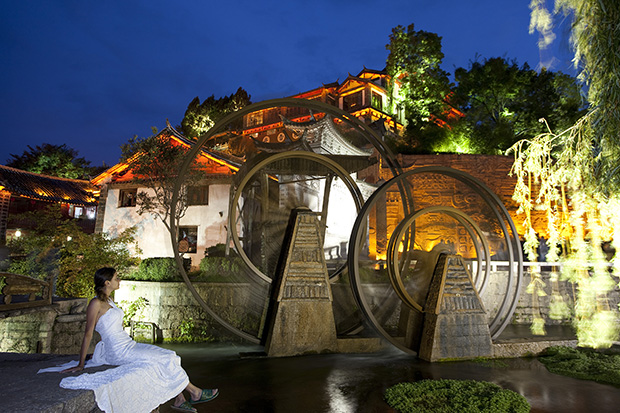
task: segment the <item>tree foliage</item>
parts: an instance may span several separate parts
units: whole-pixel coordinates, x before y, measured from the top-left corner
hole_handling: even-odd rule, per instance
[[[405,112],[407,127],[405,136],[393,143],[397,152],[449,152],[495,154],[503,153],[518,140],[544,132],[545,126],[538,121],[544,117],[552,127],[567,128],[579,118],[583,106],[579,87],[575,79],[563,73],[544,70],[537,72],[525,64],[521,67],[514,61],[509,61],[503,58],[494,58],[472,62],[469,68],[458,68],[455,73],[456,86],[450,83],[447,73],[440,68],[443,56],[441,49],[441,37],[433,33],[414,30],[414,25],[406,27],[398,26],[393,29],[387,48],[390,52],[386,64],[387,72],[393,80],[390,85],[391,113]]]
[[[426,138],[435,139],[437,134],[441,134],[442,130],[439,125],[448,106],[445,100],[450,91],[450,83],[448,77],[448,73],[440,68],[444,55],[441,49],[441,37],[434,33],[423,31],[415,31],[413,23],[406,28],[400,25],[392,29],[390,37],[390,42],[386,47],[389,52],[386,64],[386,71],[393,81],[389,84],[391,101],[390,107],[393,114],[404,110],[407,122],[407,135],[403,146],[407,146],[411,148],[423,146]]]
[[[58,228],[67,224],[59,209],[52,205],[40,210],[24,212],[18,215],[14,215],[9,218],[9,222],[13,225],[17,222],[29,224],[30,230],[20,237],[11,239],[8,244],[13,256],[21,258],[11,260],[8,272],[25,275],[35,278],[45,280],[51,275],[57,272],[58,245],[53,241]]]
[[[237,91],[229,96],[225,96],[217,99],[212,95],[206,99],[201,104],[198,96],[193,99],[189,104],[181,124],[183,133],[187,138],[195,139],[209,129],[220,119],[224,116],[240,109],[250,104],[251,97],[243,88],[239,87]]]
[[[90,167],[90,162],[82,157],[78,157],[78,152],[65,144],[61,145],[56,145],[45,143],[34,148],[28,145],[28,150],[25,150],[22,155],[18,155],[12,154],[6,165],[12,167],[23,170],[36,173],[65,178],[76,179],[88,179],[88,176],[94,172],[94,168]]]
[[[565,129],[572,125],[582,114],[582,101],[579,87],[574,78],[560,72],[554,72],[543,69],[539,72],[533,70],[525,63],[520,68],[516,61],[508,61],[503,58],[493,58],[472,62],[469,69],[459,68],[455,71],[455,80],[458,84],[455,89],[451,101],[464,115],[452,128],[447,135],[451,141],[468,140],[468,151],[473,153],[492,154],[502,154],[517,141],[521,139],[532,137],[545,131],[545,125],[539,121],[544,118],[552,129]]]
[[[614,287],[620,274],[620,264],[617,252],[620,248],[620,219],[617,212],[620,207],[620,156],[620,74],[617,69],[620,63],[620,3],[614,0],[556,0],[556,12],[562,12],[573,20],[571,37],[575,52],[575,62],[582,70],[579,77],[587,89],[590,107],[587,113],[570,128],[557,131],[549,130],[531,139],[518,142],[512,149],[516,155],[513,171],[518,178],[514,196],[525,216],[526,242],[524,247],[531,257],[535,257],[536,234],[531,225],[530,211],[535,208],[546,211],[551,257],[559,255],[558,245],[562,246],[562,276],[577,285],[578,296],[575,306],[575,324],[580,345],[592,347],[608,347],[618,335],[618,310],[610,305],[608,294]],[[532,20],[530,30],[537,29],[543,37],[549,36],[551,20],[542,0],[531,0]],[[607,258],[600,247],[604,241],[610,241],[617,254],[612,258],[614,279],[610,273]],[[548,45],[549,41],[541,41],[542,46]]]
[[[139,260],[133,255],[139,252],[135,239],[135,227],[128,228],[113,238],[104,233],[87,234],[81,231],[77,231],[73,227],[59,227],[58,238],[62,243],[59,252],[60,258],[58,263],[59,271],[56,289],[56,294],[63,297],[94,297],[93,278],[95,271],[104,266],[114,267],[121,275],[130,267],[136,265]]]
[[[135,228],[130,228],[114,238],[102,233],[92,234],[84,233],[74,220],[62,220],[58,211],[49,209],[25,213],[33,217],[33,221],[41,224],[22,236],[11,240],[8,245],[13,257],[20,257],[11,259],[8,271],[44,280],[56,276],[56,295],[63,297],[94,297],[93,276],[97,269],[106,266],[112,266],[122,273],[129,267],[138,263],[132,253],[139,253],[134,238]]]
[[[170,222],[171,208],[175,187],[179,172],[189,153],[190,147],[179,142],[173,141],[171,137],[165,133],[160,134],[145,138],[134,137],[126,144],[121,147],[122,153],[122,161],[126,162],[135,182],[146,188],[147,191],[142,190],[137,193],[137,210],[138,214],[150,213],[161,220],[167,229],[171,231]],[[197,161],[193,160],[187,173],[182,177],[181,189],[178,195],[174,218],[177,225],[187,210],[187,187],[197,182],[201,176]]]

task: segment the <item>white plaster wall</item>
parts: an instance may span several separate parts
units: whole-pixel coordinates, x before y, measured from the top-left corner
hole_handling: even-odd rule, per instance
[[[357,216],[357,212],[354,200],[349,190],[340,178],[335,178],[331,185],[327,215],[327,226],[324,243],[324,249],[328,251],[327,256],[344,258],[348,250],[348,242]],[[323,205],[323,197],[325,189],[325,178],[316,181],[281,185],[280,190],[280,208],[286,208],[295,205],[304,205],[313,211],[320,212]],[[286,178],[296,181],[293,177]]]
[[[136,237],[138,245],[142,252],[141,258],[158,257],[173,257],[173,252],[169,232],[160,220],[151,214],[137,215],[137,207],[118,207],[119,189],[114,188],[108,190],[103,226],[103,232],[107,233],[112,236],[116,236],[126,229],[134,225],[137,227]],[[216,244],[226,242],[226,229],[228,209],[229,189],[229,184],[211,184],[209,188],[209,205],[190,206],[180,222],[180,226],[198,226],[198,239],[197,252],[192,254],[185,254],[185,258],[192,258],[192,265],[198,265],[204,254],[205,249]],[[144,190],[151,191],[142,188],[138,191]]]
[[[158,257],[172,257],[173,253],[169,233],[161,221],[152,214],[137,215],[137,207],[118,207],[120,189],[111,187],[108,191],[103,226],[103,231],[114,237],[135,224],[137,228],[136,237],[138,245],[142,252],[141,258]],[[229,184],[210,184],[209,189],[209,205],[203,206],[190,206],[179,224],[183,226],[198,226],[198,239],[197,252],[184,256],[192,259],[192,265],[196,266],[204,256],[205,249],[219,243],[226,243],[226,227],[228,218]],[[345,251],[340,251],[341,243],[348,243],[354,221],[357,215],[351,194],[343,183],[338,178],[332,185],[328,210],[327,223],[328,227],[324,244],[325,248],[338,247],[339,255],[343,256]],[[314,211],[320,210],[323,181],[321,187],[311,193],[303,191],[299,195],[307,198],[306,202]]]
[[[190,206],[179,224],[182,226],[198,226],[198,239],[197,252],[194,254],[185,254],[186,257],[191,257],[193,265],[198,265],[200,261],[204,256],[204,250],[208,247],[221,243],[226,243],[226,227],[228,218],[229,190],[230,186],[227,184],[211,184],[209,187],[209,205],[205,206]]]
[[[328,248],[338,246],[339,255],[344,258],[349,248],[348,244],[354,223],[357,217],[357,211],[353,197],[348,189],[338,177],[332,184],[332,188],[330,193],[327,216],[327,226],[324,244],[324,248]],[[344,251],[341,249],[344,245]]]

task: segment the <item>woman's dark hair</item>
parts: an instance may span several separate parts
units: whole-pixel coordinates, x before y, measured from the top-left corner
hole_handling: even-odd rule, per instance
[[[115,269],[110,267],[103,267],[96,271],[94,275],[94,289],[98,299],[105,301],[107,298],[104,293],[105,281],[111,281],[115,273]]]

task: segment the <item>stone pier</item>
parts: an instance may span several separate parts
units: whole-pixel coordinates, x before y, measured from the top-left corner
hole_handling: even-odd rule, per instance
[[[290,356],[311,353],[338,352],[338,344],[332,305],[333,297],[329,283],[329,279],[324,258],[318,219],[315,213],[306,209],[297,209],[293,213],[286,238],[283,254],[271,304],[271,317],[265,349],[268,356]]]
[[[493,351],[486,313],[472,282],[471,277],[460,256],[443,254],[439,258],[432,280],[424,311],[424,322],[419,357],[428,361],[438,361],[444,359],[469,359],[479,357],[493,357]]]

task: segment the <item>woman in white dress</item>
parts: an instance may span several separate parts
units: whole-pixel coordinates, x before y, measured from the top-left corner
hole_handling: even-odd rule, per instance
[[[142,411],[149,412],[164,402],[176,396],[172,408],[179,411],[197,412],[193,405],[214,399],[218,394],[218,389],[201,389],[192,384],[180,364],[180,359],[175,352],[152,345],[134,342],[122,327],[123,311],[114,304],[110,298],[110,293],[119,288],[120,280],[113,268],[106,267],[98,270],[94,276],[96,297],[91,300],[87,309],[86,331],[82,343],[78,365],[64,370],[62,372],[76,372],[84,370],[87,352],[95,329],[100,335],[102,340],[96,346],[91,365],[107,364],[121,366],[116,368],[93,374],[84,374],[63,379],[60,386],[68,388],[88,388],[94,390],[98,405],[105,411]],[[183,394],[184,389],[190,395],[188,401]]]

